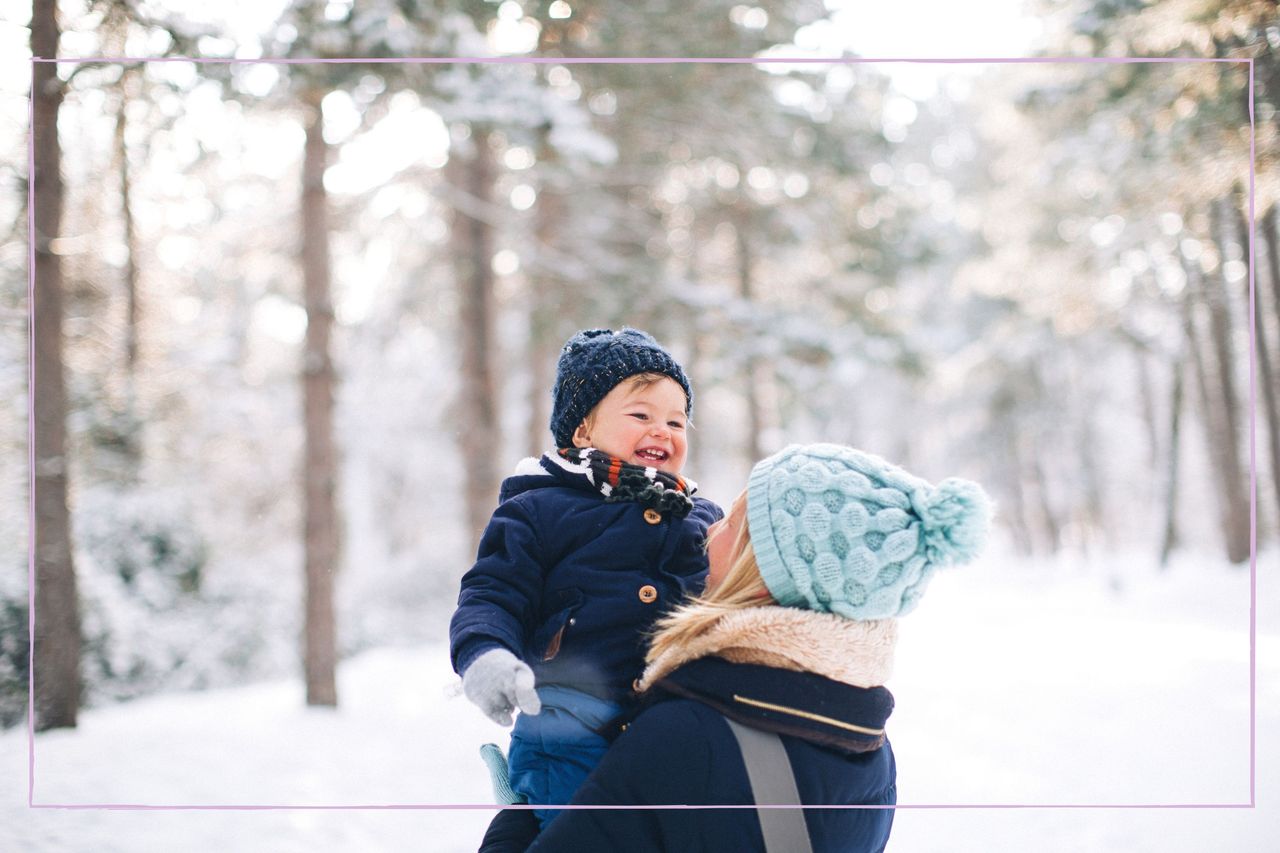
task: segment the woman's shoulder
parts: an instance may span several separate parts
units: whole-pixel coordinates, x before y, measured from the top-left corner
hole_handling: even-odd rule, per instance
[[[625,745],[627,749],[649,756],[656,762],[666,761],[673,756],[679,756],[684,761],[697,763],[709,760],[711,753],[708,746],[723,718],[718,712],[704,704],[690,699],[672,697],[654,703],[645,708],[623,727],[615,746]]]
[[[680,768],[680,772],[696,775],[714,773],[725,746],[732,745],[732,733],[723,715],[712,707],[692,699],[672,697],[654,703],[640,712],[625,728],[617,743],[626,742],[629,749],[657,767]]]
[[[624,733],[635,731],[680,733],[676,737],[693,739],[702,737],[705,733],[702,729],[711,721],[724,719],[720,713],[702,702],[691,699],[673,696],[654,703],[644,708],[624,729]]]

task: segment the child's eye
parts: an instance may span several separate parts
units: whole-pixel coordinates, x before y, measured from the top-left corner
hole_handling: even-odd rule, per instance
[[[668,426],[673,429],[684,429],[684,423],[677,421],[669,421]]]
[[[631,416],[639,420],[648,420],[648,415],[644,413],[640,412],[631,413]]]

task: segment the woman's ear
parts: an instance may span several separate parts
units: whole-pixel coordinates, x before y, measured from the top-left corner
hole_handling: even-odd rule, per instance
[[[574,446],[578,448],[586,448],[592,446],[590,441],[588,424],[585,419],[575,430],[572,439]]]

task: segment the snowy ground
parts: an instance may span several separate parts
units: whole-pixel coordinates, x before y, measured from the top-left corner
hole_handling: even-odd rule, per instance
[[[1280,617],[1276,554],[1259,561],[1257,671],[1257,808],[1097,808],[1105,805],[1248,805],[1250,798],[1248,573],[1185,558],[1162,578],[1135,560],[1119,594],[1101,580],[1108,572],[1067,564],[962,569],[938,579],[917,612],[905,618],[892,687],[899,703],[889,729],[898,755],[901,803],[966,807],[898,810],[891,851],[1262,851],[1275,849],[1280,822]],[[487,804],[490,791],[476,749],[487,740],[503,741],[503,733],[448,689],[453,681],[443,647],[375,650],[343,664],[339,711],[305,710],[297,683],[268,684],[214,692],[163,696],[84,712],[79,729],[43,734],[36,740],[35,803],[270,806]],[[451,851],[473,851],[491,812],[487,809],[187,810],[28,809],[28,749],[25,729],[0,734],[0,850],[65,851]],[[990,808],[1010,804],[1089,805],[1093,808]]]

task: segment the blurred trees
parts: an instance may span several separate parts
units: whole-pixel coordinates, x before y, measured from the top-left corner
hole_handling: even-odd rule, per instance
[[[1161,477],[1167,506],[1165,543],[1176,539],[1178,481],[1179,410],[1184,401],[1182,371],[1191,370],[1204,446],[1213,467],[1203,490],[1215,495],[1220,529],[1230,561],[1240,563],[1249,557],[1248,399],[1248,342],[1253,309],[1248,271],[1249,163],[1251,126],[1248,59],[1255,60],[1258,211],[1273,207],[1279,194],[1275,158],[1276,50],[1280,43],[1272,4],[1243,2],[1204,3],[1193,16],[1185,3],[1139,3],[1060,3],[1075,11],[1071,29],[1058,35],[1057,52],[1112,56],[1166,56],[1237,61],[1119,64],[1102,73],[1078,65],[1052,75],[1053,81],[1027,87],[1021,101],[1027,118],[1040,129],[1045,143],[1022,174],[1059,177],[1020,182],[1014,193],[1050,186],[1072,186],[1100,213],[1093,219],[1039,205],[1040,251],[1104,277],[1108,287],[1094,288],[1096,307],[1113,316],[1105,323],[1138,349],[1137,397],[1145,401],[1148,423],[1165,422],[1167,431],[1148,440],[1165,444]],[[1267,298],[1253,328],[1260,363],[1262,423],[1268,437],[1272,502],[1280,492],[1280,428],[1274,404],[1276,313]],[[1169,389],[1156,404],[1156,387]],[[1177,332],[1152,335],[1157,326]]]
[[[1009,544],[1017,553],[1143,548],[1153,555],[1222,540],[1232,561],[1247,556],[1247,129],[1241,65],[1027,65],[944,79],[935,97],[908,98],[876,66],[580,63],[577,59],[662,52],[687,56],[787,55],[825,15],[823,4],[698,1],[677,17],[595,2],[295,0],[257,42],[236,43],[228,21],[138,21],[111,3],[72,24],[121,50],[294,58],[535,55],[546,63],[83,64],[67,83],[68,269],[68,434],[74,511],[81,516],[91,695],[119,697],[118,682],[207,684],[279,670],[302,636],[310,702],[336,703],[332,669],[341,653],[394,636],[431,636],[425,613],[447,610],[503,475],[521,454],[547,450],[551,376],[560,343],[579,327],[635,325],[657,334],[689,368],[697,395],[689,470],[716,499],[729,500],[752,462],[788,441],[841,440],[893,458],[929,477],[971,475],[997,495]],[[1257,3],[1223,2],[1191,21],[1183,4],[1084,3],[1058,44],[1079,54],[1152,53],[1256,58],[1260,247],[1257,338],[1265,411],[1274,412],[1280,338],[1276,220],[1274,28]],[[209,614],[239,614],[223,632],[158,631],[167,654],[133,662],[113,651],[128,641],[127,622],[169,609],[198,627]],[[158,494],[174,512],[134,533],[108,523],[117,496],[144,516]],[[1280,479],[1280,431],[1267,414],[1268,460]],[[158,544],[150,552],[110,540],[109,530]]]
[[[564,233],[588,237],[571,246],[570,254],[589,275],[561,283],[559,300],[571,293],[574,314],[563,314],[535,352],[546,353],[580,325],[642,324],[688,357],[695,387],[731,390],[719,402],[735,409],[722,423],[729,431],[694,443],[691,456],[753,461],[778,445],[780,432],[809,405],[792,405],[806,379],[863,343],[868,333],[860,298],[871,288],[871,253],[859,254],[883,233],[856,221],[857,212],[886,194],[868,178],[868,169],[887,148],[878,119],[886,88],[883,79],[854,66],[805,68],[680,64],[667,65],[573,64],[548,66],[545,77],[556,93],[586,103],[596,130],[617,148],[607,161],[570,171],[581,189],[555,207]],[[538,5],[540,52],[550,56],[639,55],[656,42],[670,55],[750,56],[789,42],[801,28],[821,20],[825,10],[817,3],[766,3],[753,7],[710,1],[699,6],[698,27],[675,19],[642,25],[632,11],[595,3]],[[545,434],[545,415],[531,409],[530,435]],[[695,423],[712,411],[705,396],[696,406]],[[535,170],[566,172],[565,165],[537,163]]]

